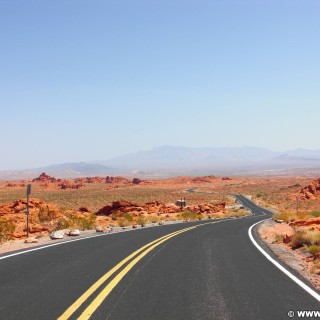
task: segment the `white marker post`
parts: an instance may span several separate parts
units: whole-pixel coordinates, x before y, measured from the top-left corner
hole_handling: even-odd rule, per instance
[[[26,214],[27,222],[26,220],[27,232],[27,239],[29,236],[29,198],[31,191],[31,184],[28,184],[27,187],[27,203]]]

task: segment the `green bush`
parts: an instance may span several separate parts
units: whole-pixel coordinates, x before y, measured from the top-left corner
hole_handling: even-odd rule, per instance
[[[15,227],[12,221],[6,219],[0,218],[0,243],[2,243],[4,242],[12,239],[12,235],[15,230]]]

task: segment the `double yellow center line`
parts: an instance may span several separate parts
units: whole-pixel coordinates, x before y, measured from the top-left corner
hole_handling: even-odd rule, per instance
[[[129,271],[146,255],[155,248],[163,243],[176,236],[180,234],[193,229],[198,226],[194,226],[192,227],[186,228],[169,234],[153,241],[140,248],[124,259],[115,266],[104,275],[96,282],[81,296],[57,319],[60,320],[65,320],[69,319],[82,304],[96,291],[116,272],[123,266],[132,259],[133,260],[124,267],[105,287],[98,295],[83,312],[78,319],[81,320],[89,319],[96,310],[107,297],[114,288]]]

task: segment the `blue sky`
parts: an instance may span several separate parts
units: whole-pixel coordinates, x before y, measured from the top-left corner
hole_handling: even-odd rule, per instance
[[[313,149],[319,148],[320,91],[320,2],[316,0],[247,0],[193,0],[84,1],[80,0],[0,0],[0,75],[1,145],[0,170],[34,167],[61,162],[101,160],[127,153],[163,145],[175,145],[196,147],[257,146],[277,151],[301,147]]]

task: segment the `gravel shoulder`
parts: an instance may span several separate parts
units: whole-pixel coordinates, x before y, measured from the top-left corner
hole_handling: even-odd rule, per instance
[[[293,233],[293,229],[291,227],[284,223],[279,224],[272,220],[266,220],[259,225],[256,231],[260,239],[263,243],[279,261],[293,269],[298,276],[306,280],[310,284],[319,292],[320,290],[320,274],[319,270],[315,268],[313,256],[307,252],[304,248],[293,250],[287,245],[278,239],[284,235],[290,235]]]

